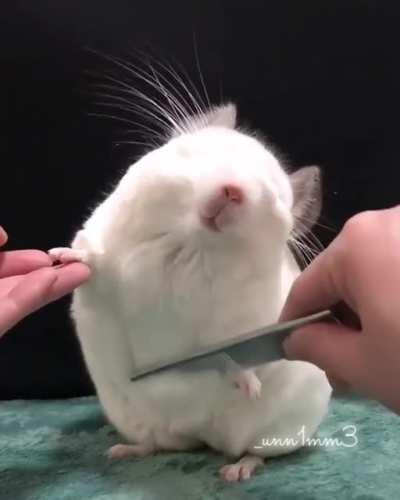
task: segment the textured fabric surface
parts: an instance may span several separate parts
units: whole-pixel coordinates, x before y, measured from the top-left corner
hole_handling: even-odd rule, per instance
[[[337,399],[332,402],[330,414],[319,431],[320,446],[310,446],[294,454],[269,461],[252,480],[239,484],[227,484],[218,478],[218,469],[225,462],[223,457],[208,450],[194,453],[166,453],[142,459],[130,459],[112,463],[103,455],[106,448],[118,442],[118,435],[105,420],[95,398],[51,401],[13,401],[0,403],[0,500],[85,500],[210,499],[353,499],[364,500],[398,498],[399,446],[399,418],[376,403],[351,399]],[[323,438],[336,438],[336,443],[324,443]]]

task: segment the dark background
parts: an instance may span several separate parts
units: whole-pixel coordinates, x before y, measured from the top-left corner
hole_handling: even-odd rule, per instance
[[[66,244],[91,207],[127,165],[130,154],[139,154],[140,148],[115,147],[112,143],[122,127],[117,122],[86,116],[91,104],[83,71],[101,67],[98,57],[84,50],[88,47],[117,55],[131,47],[151,47],[153,51],[172,56],[185,66],[191,78],[199,85],[194,53],[193,32],[196,36],[201,68],[212,100],[218,102],[222,83],[223,95],[239,104],[239,117],[260,130],[290,158],[292,165],[319,164],[324,172],[324,198],[323,221],[338,231],[349,216],[362,210],[387,207],[400,202],[398,155],[400,4],[394,1],[314,0],[239,1],[235,0],[165,1],[36,0],[7,2],[3,0],[0,15],[0,140],[1,162],[0,223],[10,232],[9,248],[46,248]],[[0,341],[0,398],[61,397],[87,394],[92,391],[68,315],[68,298],[31,316]],[[316,232],[326,245],[335,235],[321,228]]]

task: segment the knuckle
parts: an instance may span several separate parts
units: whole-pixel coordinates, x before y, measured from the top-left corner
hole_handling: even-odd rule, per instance
[[[36,283],[35,284],[33,288],[33,294],[32,294],[35,298],[37,303],[44,303],[47,299],[49,294],[50,288],[52,281],[48,278],[52,278],[49,276],[42,276],[42,279]]]
[[[375,238],[376,230],[380,226],[377,214],[373,211],[366,211],[355,215],[348,220],[344,225],[342,233],[346,240],[352,243],[363,242],[372,238]]]
[[[382,229],[382,225],[376,213],[372,211],[366,211],[352,217],[345,223],[336,246],[337,259],[344,264],[348,263],[352,265],[365,250],[371,247],[379,236]]]
[[[40,304],[44,303],[46,299],[48,294],[48,290],[47,283],[41,284],[43,283],[39,283],[32,287],[32,302],[36,304]]]
[[[355,276],[358,270],[363,268],[368,253],[375,245],[384,227],[378,213],[374,211],[366,211],[355,215],[346,222],[336,244],[335,253],[335,262],[341,273],[342,282],[346,276],[351,275]]]

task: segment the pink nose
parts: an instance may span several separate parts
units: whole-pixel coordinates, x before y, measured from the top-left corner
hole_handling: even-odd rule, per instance
[[[235,185],[229,184],[227,184],[222,187],[222,193],[224,197],[228,200],[239,204],[242,203],[244,197],[243,190],[239,187]]]

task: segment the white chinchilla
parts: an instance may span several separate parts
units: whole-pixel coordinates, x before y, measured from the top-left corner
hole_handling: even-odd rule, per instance
[[[161,450],[186,450],[206,444],[237,461],[221,468],[221,476],[231,481],[249,478],[265,457],[288,453],[302,446],[303,441],[317,430],[328,409],[331,388],[324,373],[311,363],[284,360],[268,363],[244,370],[232,378],[213,370],[189,373],[172,370],[131,382],[133,370],[173,355],[181,354],[277,321],[291,285],[300,272],[288,246],[293,231],[305,231],[304,220],[311,226],[319,215],[320,181],[318,167],[306,167],[289,176],[268,148],[255,137],[235,129],[236,109],[229,103],[192,120],[162,146],[146,154],[130,167],[110,196],[98,206],[77,234],[70,249],[53,249],[49,254],[61,261],[82,260],[92,267],[92,278],[74,293],[72,311],[85,360],[106,415],[129,443],[113,446],[109,452],[110,457],[141,456]]]

